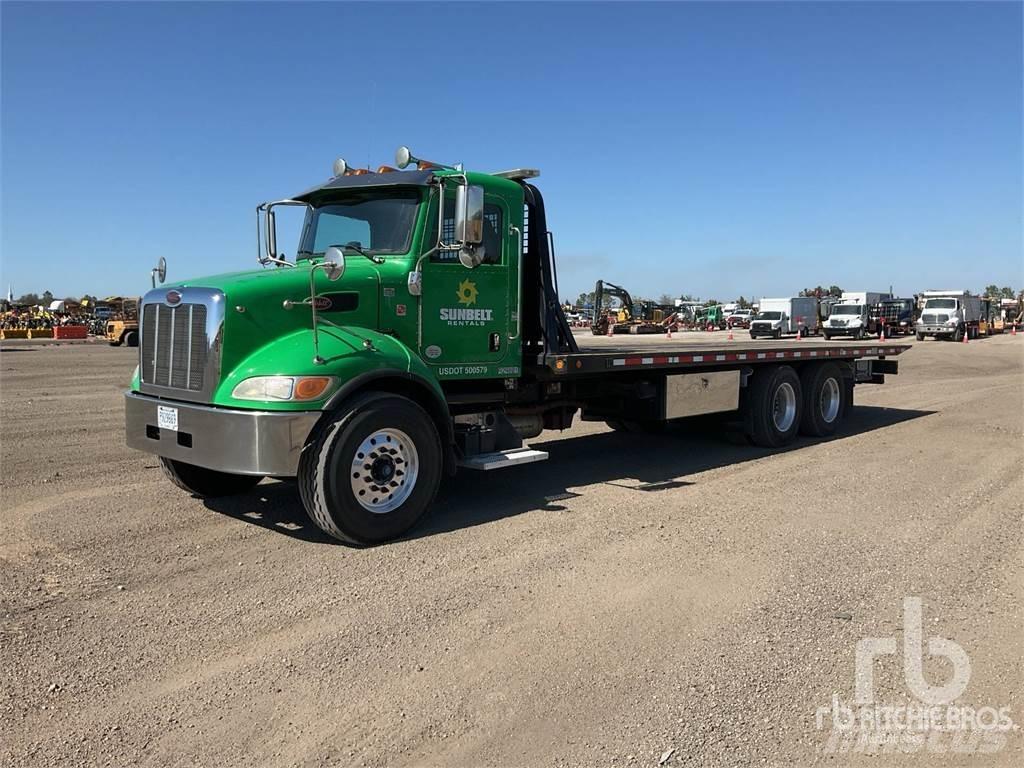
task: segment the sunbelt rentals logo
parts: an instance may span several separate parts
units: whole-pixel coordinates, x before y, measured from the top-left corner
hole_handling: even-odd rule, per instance
[[[468,278],[459,283],[456,293],[458,303],[463,306],[457,307],[442,307],[439,311],[439,318],[450,326],[481,326],[493,320],[493,309],[470,308],[477,303],[478,291],[476,284]]]

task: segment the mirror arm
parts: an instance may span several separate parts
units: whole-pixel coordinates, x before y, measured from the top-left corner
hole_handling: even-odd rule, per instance
[[[273,212],[273,207],[281,205],[304,206],[311,209],[311,205],[307,202],[290,199],[284,199],[276,201],[261,203],[257,208],[257,228],[258,262],[262,265],[272,263],[282,266],[295,267],[296,265],[278,257],[276,253],[276,223]],[[266,238],[267,256],[262,256],[260,225],[260,212],[266,212]]]
[[[310,270],[310,301],[312,324],[312,329],[314,352],[313,363],[316,365],[323,365],[327,362],[321,356],[319,352],[318,337],[318,319],[315,282],[315,273],[318,268],[323,268],[326,270],[328,264],[335,266],[331,263],[327,262],[320,262],[312,266]]]

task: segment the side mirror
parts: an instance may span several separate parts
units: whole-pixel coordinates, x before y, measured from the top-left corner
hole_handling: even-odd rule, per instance
[[[165,257],[161,257],[158,262],[156,269],[156,278],[158,283],[165,283],[167,264]]]
[[[268,208],[266,216],[266,238],[267,254],[270,259],[277,259],[276,240],[276,226],[275,215],[272,208]]]
[[[485,250],[483,245],[470,245],[466,244],[459,252],[459,260],[462,265],[468,269],[473,269],[479,266],[483,261],[486,255]]]
[[[331,246],[326,249],[324,260],[321,264],[329,281],[333,282],[339,280],[345,272],[346,265],[345,256],[343,249],[337,246]]]
[[[483,220],[484,192],[481,186],[460,185],[456,188],[455,211],[455,239],[466,245],[479,245],[483,240]]]

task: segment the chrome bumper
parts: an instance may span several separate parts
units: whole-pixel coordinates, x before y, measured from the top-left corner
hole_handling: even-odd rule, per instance
[[[128,446],[142,451],[219,471],[238,474],[281,476],[296,476],[300,454],[309,436],[321,415],[319,411],[288,412],[227,409],[161,399],[132,392],[125,392],[126,441]],[[178,431],[158,427],[157,406],[169,406],[177,409]]]

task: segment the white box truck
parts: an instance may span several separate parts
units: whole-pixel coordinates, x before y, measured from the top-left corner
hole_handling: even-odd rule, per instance
[[[818,306],[819,300],[815,297],[794,297],[790,298],[762,298],[759,305],[759,310],[750,323],[750,338],[762,336],[778,338],[785,334],[796,334],[799,328],[802,335],[809,335],[818,331]]]
[[[865,335],[877,332],[877,320],[872,317],[872,309],[885,300],[891,298],[891,294],[886,292],[860,291],[862,292],[843,292],[841,300],[830,308],[829,314],[823,324],[822,332],[827,340],[835,336],[850,336],[861,340]]]
[[[870,307],[878,304],[883,300],[892,298],[892,294],[887,292],[876,292],[870,291],[852,292],[844,291],[841,298],[843,303],[860,304]]]
[[[931,290],[923,292],[924,306],[915,328],[917,341],[923,341],[926,336],[950,339],[962,339],[965,333],[971,338],[978,338],[982,310],[980,298],[972,295],[967,291],[948,291]]]

